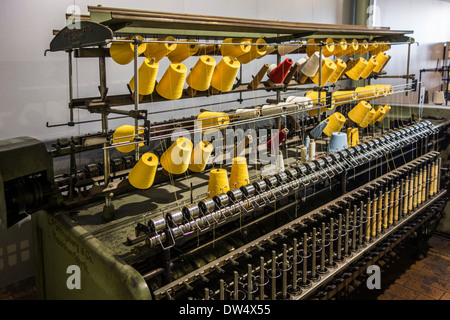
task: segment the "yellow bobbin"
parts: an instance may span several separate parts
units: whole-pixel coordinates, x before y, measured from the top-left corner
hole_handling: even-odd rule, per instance
[[[233,159],[233,160],[230,177],[229,185],[231,189],[235,189],[248,184],[250,181],[249,176],[246,159],[245,157],[237,157]]]
[[[230,190],[228,178],[228,175],[226,169],[214,169],[210,171],[210,173],[208,187],[208,198],[212,198],[216,195],[223,193],[225,193]]]
[[[331,83],[336,83],[339,79],[344,71],[346,69],[347,65],[342,59],[336,59],[334,62],[336,66],[336,69],[328,80]]]
[[[351,120],[359,125],[362,121],[363,122],[367,115],[370,111],[372,108],[370,104],[363,100],[362,99],[348,114],[348,116]]]
[[[144,153],[141,157],[137,164],[133,168],[130,172],[128,176],[128,180],[132,186],[138,189],[147,189],[152,186],[157,171],[158,163],[158,158],[155,154],[151,153]]]
[[[375,110],[372,108],[369,112],[364,120],[358,125],[361,127],[365,128],[371,123],[372,119],[375,114]]]
[[[321,92],[320,95],[320,102],[319,101],[319,95],[317,91],[310,91],[304,96],[309,98],[312,100],[313,106],[314,106],[318,104],[326,105],[326,92]],[[312,116],[314,116],[319,114],[319,109],[313,109],[306,112]],[[326,107],[321,107],[320,110],[320,112],[325,112],[327,109]],[[329,109],[332,109],[331,105]]]
[[[135,126],[129,125],[122,125],[115,130],[113,134],[113,143],[117,143],[130,142],[136,139],[134,138],[135,132]],[[129,144],[131,145],[119,146],[115,148],[120,152],[125,153],[127,153],[132,151],[136,149],[136,144]],[[139,134],[145,133],[143,128],[139,128]],[[139,146],[143,146],[145,144],[140,142]]]
[[[180,137],[165,151],[161,157],[161,164],[164,169],[168,172],[172,174],[182,174],[188,169],[191,157],[192,150],[193,146],[192,142],[188,139],[184,137]]]
[[[373,99],[377,96],[377,92],[374,87],[368,86],[364,86],[366,87],[357,87],[355,90],[356,93],[358,97],[358,99],[362,99],[369,100]]]
[[[391,110],[391,106],[387,104],[383,106],[381,107],[386,111],[385,112],[380,118],[379,117],[377,121],[379,122],[383,121],[383,120],[386,116],[389,111]],[[382,108],[380,107],[382,106],[378,106],[375,108]]]
[[[329,59],[324,59],[322,62],[322,71],[321,84],[319,84],[319,71],[315,74],[316,75],[310,79],[314,82],[314,83],[318,85],[323,86],[327,83],[329,78],[333,75],[337,68],[336,64],[331,60]]]
[[[325,57],[329,57],[333,55],[334,55],[335,47],[333,39],[329,38],[327,38],[325,42],[325,46],[323,46],[322,52]]]
[[[230,91],[232,88],[236,78],[238,72],[240,67],[240,62],[229,56],[224,56],[220,62],[216,65],[211,81],[211,86],[215,89],[224,92]]]
[[[156,62],[157,62],[176,49],[177,45],[176,43],[168,43],[168,41],[170,42],[175,41],[175,37],[169,36],[167,37],[160,38],[151,40],[154,41],[160,41],[158,42],[148,43],[145,51],[144,54],[148,59],[154,58]]]
[[[346,118],[340,113],[336,112],[327,118],[328,119],[328,123],[323,132],[324,133],[328,136],[331,136],[333,132],[339,132],[344,124],[346,120]]]
[[[334,91],[332,94],[332,102],[334,106],[337,106],[342,105],[357,98],[357,94],[353,91]]]
[[[197,53],[199,49],[199,46],[195,39],[188,39],[190,40],[185,40],[181,42],[191,42],[189,43],[178,43],[176,44],[176,48],[172,51],[168,53],[168,59],[173,63],[180,63],[184,61],[184,60]]]
[[[227,113],[221,112],[217,112],[203,111],[197,118],[196,127],[202,130],[202,133],[207,134],[220,130],[225,129],[228,125],[230,121]]]
[[[376,55],[381,52],[384,52],[390,49],[391,47],[390,42],[388,41],[383,41],[383,43],[379,44],[377,45],[379,46],[370,49],[370,54],[372,55]]]
[[[215,64],[216,63],[215,59],[207,55],[201,55],[196,64],[191,71],[187,77],[186,80],[189,86],[198,91],[203,91],[207,90],[210,86],[211,81],[214,70]]]
[[[377,53],[372,54],[371,52],[374,52],[379,49],[378,48],[379,46],[377,41],[373,40],[372,40],[370,44],[369,43],[369,47],[368,50],[371,55],[375,55]]]
[[[378,64],[378,63],[372,56],[368,61],[368,62],[367,66],[366,66],[361,74],[361,77],[365,79],[371,74],[373,70]]]
[[[125,65],[129,63],[134,60],[134,44],[130,42],[112,42],[110,48],[110,54],[112,59],[118,64]],[[147,45],[148,44],[144,43],[138,46],[138,55],[142,54],[146,49]],[[121,38],[118,40],[131,40],[137,38],[143,40],[142,36],[133,36],[135,37]]]
[[[359,136],[358,129],[356,128],[347,128],[347,135],[348,143],[348,147],[352,147],[357,145],[358,143],[359,145]]]
[[[369,46],[367,40],[363,40],[362,43],[360,42],[358,49],[356,52],[356,54],[361,55],[367,52],[368,52],[369,48]]]
[[[334,45],[335,46],[334,51],[334,55],[338,57],[340,57],[344,54],[343,53],[347,48],[347,43],[346,39],[341,39],[338,41],[335,40]]]
[[[235,58],[247,53],[251,50],[251,44],[250,46],[251,41],[247,39],[231,38],[227,38],[225,39],[224,39],[221,46],[220,45],[220,50],[222,54],[223,57],[228,56],[233,57]],[[232,43],[236,43],[237,44],[232,44]]]
[[[306,53],[308,56],[309,57],[313,55],[315,53],[313,52],[319,51],[319,46],[315,45],[316,43],[315,39],[308,39],[306,43]]]
[[[372,124],[372,125],[376,122],[382,117],[385,116],[386,112],[384,108],[382,107],[378,107],[380,108],[375,108],[375,113],[372,119],[370,124]]]
[[[345,72],[348,77],[354,80],[358,80],[361,76],[361,75],[368,63],[367,60],[361,57],[360,57],[350,69]]]
[[[139,69],[138,74],[139,88],[138,93],[141,95],[147,95],[151,94],[154,90],[157,75],[159,67],[159,63],[152,60],[146,58],[143,62]],[[129,85],[132,91],[135,91],[134,82],[135,80],[134,75],[130,81],[129,80]]]
[[[351,55],[357,52],[358,48],[359,50],[358,40],[354,39],[350,42],[347,41],[347,48],[343,53],[342,55]]]
[[[186,66],[180,63],[171,63],[163,76],[160,81],[156,86],[156,90],[159,95],[167,99],[174,100],[178,99],[182,96],[184,83],[185,81],[187,70]]]
[[[249,52],[246,53],[237,57],[238,61],[243,64],[249,63],[251,61],[255,59],[259,58],[263,56],[267,53],[267,47],[266,42],[263,38],[259,38],[257,39],[252,39],[251,43],[256,45],[252,45]]]
[[[373,72],[377,72],[381,71],[381,70],[384,66],[388,59],[388,55],[384,52],[381,52],[377,54],[374,59],[376,60],[378,64],[373,70]]]
[[[210,156],[213,150],[213,146],[211,142],[207,141],[201,141],[200,143],[195,146],[191,155],[191,158],[189,166],[189,170],[193,171],[194,172],[202,172],[205,168],[209,159]]]

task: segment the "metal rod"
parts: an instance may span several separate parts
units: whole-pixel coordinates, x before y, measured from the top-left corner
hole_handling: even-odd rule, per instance
[[[287,244],[283,244],[283,250],[282,265],[283,271],[282,269],[283,274],[282,283],[282,296],[283,300],[286,300],[287,298],[287,277],[288,273],[287,252]]]
[[[331,268],[333,265],[333,256],[334,252],[333,248],[334,230],[334,219],[332,218],[330,218],[330,240],[329,249],[328,260],[328,264]]]
[[[312,254],[311,263],[311,277],[312,279],[316,279],[316,249],[317,245],[316,232],[317,234],[316,228],[313,228],[312,233],[312,249],[311,256]]]
[[[264,269],[265,271],[264,264],[264,258],[262,255],[260,258],[260,279],[259,288],[260,296],[260,300],[264,300],[264,284],[265,280]]]
[[[238,276],[238,272],[236,271],[234,271],[234,300],[238,300],[239,299],[238,297],[239,293],[238,288],[239,288],[238,283],[239,285]]]
[[[297,271],[298,252],[298,243],[297,238],[294,238],[293,241],[293,263],[292,282],[292,288],[293,292],[296,292],[297,290],[297,276],[298,269]]]
[[[303,256],[302,275],[302,285],[305,286],[307,285],[307,235],[306,231],[303,235]]]
[[[338,217],[338,228],[337,251],[337,255],[336,259],[337,261],[341,261],[342,259],[342,238],[341,240],[342,232],[342,214],[340,213]]]
[[[364,202],[362,201],[360,201],[360,210],[359,220],[360,224],[359,229],[359,246],[363,246],[364,230],[363,226],[364,214]],[[369,223],[369,221],[366,221],[366,227]]]
[[[345,226],[344,249],[344,255],[347,256],[349,255],[349,245],[348,247],[349,239],[349,217],[350,213],[348,208],[346,209],[345,218]]]
[[[72,50],[69,50],[68,53],[68,60],[69,76],[68,74],[69,80],[69,120],[69,125],[73,125],[74,121],[73,114],[73,109],[72,105],[73,99],[73,67]]]
[[[357,205],[354,205],[353,210],[353,225],[352,242],[352,250],[354,253],[357,249],[356,239],[357,237],[357,232],[356,228],[357,224],[356,225],[357,218],[357,214],[358,208],[357,210]]]
[[[252,277],[252,265],[250,264],[248,264],[247,282],[248,296],[248,300],[252,300],[252,292],[253,288]]]
[[[272,250],[272,274],[271,281],[272,279],[271,288],[271,300],[275,300],[276,298],[276,251],[274,250]]]
[[[135,88],[134,95],[134,110],[137,112],[139,109],[139,91],[138,60],[138,47],[139,47],[138,43],[134,43],[134,90]],[[136,162],[140,159],[139,153],[139,145],[138,143],[135,147],[135,158]],[[135,128],[135,134],[139,133],[139,125],[138,120],[136,117],[134,122]]]
[[[321,250],[320,267],[320,271],[321,273],[325,273],[325,252],[326,234],[326,226],[324,222],[322,222],[321,235]]]
[[[219,282],[220,287],[219,292],[219,300],[225,300],[225,281],[222,279],[220,279]]]

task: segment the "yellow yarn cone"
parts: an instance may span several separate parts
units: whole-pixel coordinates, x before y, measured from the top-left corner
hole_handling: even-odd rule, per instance
[[[312,100],[313,106],[319,104],[319,93],[316,91],[309,91],[304,97],[308,97]],[[321,92],[320,95],[320,104],[325,105],[326,103],[326,92]],[[318,108],[310,110],[306,111],[312,116],[318,115],[319,113],[319,109]],[[332,109],[331,105],[329,108],[325,107],[320,107],[320,112],[324,112],[328,109]]]
[[[356,94],[357,92],[358,99],[361,99],[370,100],[375,98],[377,94],[375,88],[370,86],[367,86],[363,87],[357,87],[355,90]]]
[[[334,51],[334,55],[338,57],[342,56],[345,51],[347,48],[347,43],[346,39],[340,39],[339,41],[335,41],[334,43],[335,47]]]
[[[390,49],[391,47],[390,42],[388,41],[383,41],[383,44],[379,44],[376,46],[375,46],[369,50],[371,55],[377,55],[378,53],[386,51]]]
[[[313,52],[319,51],[319,46],[315,45],[316,43],[315,39],[308,39],[306,44],[306,53],[308,56],[309,57],[313,55],[315,53]]]
[[[343,53],[342,55],[350,55],[355,54],[359,47],[358,42],[358,40],[354,39],[353,38],[351,42],[347,41],[347,48]]]
[[[374,58],[370,58],[368,61],[368,62],[367,66],[366,66],[361,74],[361,77],[365,79],[371,74],[373,70],[378,64],[378,63]]]
[[[205,169],[210,156],[213,150],[213,144],[208,141],[201,141],[200,143],[195,146],[191,155],[191,158],[189,166],[189,170],[193,171],[194,172],[201,172]]]
[[[327,118],[328,119],[328,123],[323,132],[324,133],[328,136],[331,136],[333,132],[339,132],[344,124],[346,120],[346,118],[340,113],[336,112]]]
[[[368,52],[369,48],[369,46],[367,40],[363,40],[363,41],[359,43],[358,47],[358,51],[357,49],[356,54],[361,55],[367,52]]]
[[[375,114],[375,110],[372,108],[369,112],[366,117],[359,125],[361,127],[365,128],[371,123],[372,119]]]
[[[187,70],[186,66],[180,63],[171,63],[165,73],[156,87],[156,90],[159,95],[167,99],[174,100],[178,99],[182,96],[184,83],[185,81]]]
[[[237,157],[233,159],[233,160],[230,177],[229,185],[231,189],[239,188],[250,183],[249,175],[247,165],[246,158],[244,157]]]
[[[129,173],[128,178],[129,181],[132,186],[138,189],[147,189],[152,186],[157,171],[158,163],[158,157],[152,153],[144,153],[138,162]]]
[[[351,120],[359,125],[362,121],[363,122],[367,115],[370,111],[372,108],[370,104],[365,101],[360,101],[348,114],[348,116]]]
[[[211,86],[215,89],[224,92],[230,91],[232,88],[236,78],[238,72],[240,67],[240,62],[229,56],[224,56],[220,62],[216,65],[211,81]]]
[[[354,80],[358,80],[368,63],[367,60],[361,57],[356,61],[356,62],[350,69],[345,72],[348,77]]]
[[[385,114],[380,117],[377,121],[380,122],[386,117],[387,113],[391,110],[391,106],[387,104],[383,106],[384,110],[385,110]]]
[[[191,157],[192,150],[193,146],[192,142],[188,139],[184,137],[180,137],[165,151],[161,157],[161,164],[164,169],[168,172],[174,174],[182,174],[188,169]]]
[[[214,169],[210,171],[210,173],[208,187],[208,198],[212,198],[216,195],[218,194],[225,193],[230,190],[228,178],[228,175],[226,169]]]
[[[353,91],[334,91],[332,94],[332,102],[334,106],[337,106],[342,105],[357,98],[357,94]]]
[[[267,53],[267,47],[266,42],[263,38],[259,38],[257,39],[252,39],[251,43],[254,44],[258,44],[256,45],[252,45],[249,52],[246,53],[237,57],[238,61],[243,64],[249,63],[251,61],[255,59],[259,58],[263,56]]]
[[[195,39],[189,39],[181,42],[192,42],[190,43],[177,43],[175,49],[167,54],[169,60],[173,63],[180,63],[184,61],[184,60],[197,53],[199,49],[199,46]]]
[[[386,112],[384,108],[382,107],[378,107],[380,108],[375,108],[375,113],[371,120],[370,124],[372,124],[372,125],[376,122],[382,117],[385,116]]]
[[[216,112],[204,111],[197,117],[196,127],[202,130],[202,133],[207,134],[220,130],[224,129],[228,126],[229,122],[229,117],[227,113],[220,112]]]
[[[333,39],[329,38],[327,38],[325,42],[325,46],[323,46],[323,48],[322,52],[325,57],[329,57],[333,55],[334,55],[335,47]]]
[[[373,72],[380,72],[384,66],[388,59],[388,55],[384,52],[381,52],[377,54],[374,59],[376,60],[378,64],[373,70]]]
[[[231,38],[227,38],[225,39],[224,39],[221,46],[220,45],[220,50],[222,54],[223,57],[228,56],[233,57],[235,58],[247,53],[251,50],[251,46],[250,45],[251,41],[247,39]]]
[[[159,67],[159,63],[149,59],[145,59],[139,69],[138,74],[139,88],[138,93],[141,95],[147,95],[151,94],[154,90],[157,75]],[[135,80],[134,75],[129,83],[129,85],[132,91],[135,91],[134,82]]]
[[[176,43],[169,43],[166,41],[171,41],[169,42],[175,41],[175,37],[169,36],[167,37],[160,38],[151,40],[154,41],[160,41],[158,42],[148,43],[145,51],[144,54],[148,59],[154,58],[156,62],[157,62],[176,49],[177,45]]]
[[[346,69],[347,65],[344,61],[340,59],[336,59],[334,62],[336,66],[336,69],[328,80],[328,81],[332,83],[336,83],[339,79],[344,71]]]
[[[327,83],[329,78],[331,77],[336,70],[337,69],[336,65],[332,60],[328,59],[324,59],[322,62],[322,73],[321,82],[319,85],[319,71],[317,72],[315,76],[310,79],[314,82],[314,83],[318,85],[323,86]]]
[[[118,64],[125,65],[129,63],[134,60],[134,44],[130,42],[112,42],[110,48],[110,54],[112,59]],[[144,43],[138,46],[138,55],[142,54],[146,49],[147,44]],[[135,36],[133,37],[121,38],[118,40],[131,40],[135,38],[144,39],[140,36]]]
[[[115,130],[113,134],[113,143],[130,142],[136,139],[134,138],[135,132],[135,126],[129,125],[122,125]],[[127,153],[132,151],[136,149],[136,144],[130,144],[132,145],[119,146],[115,148],[120,152],[125,153]],[[139,128],[139,134],[143,134],[144,130],[143,128]],[[139,146],[143,146],[145,144],[140,142]]]
[[[186,81],[190,87],[198,91],[203,91],[207,90],[210,86],[211,81],[216,61],[211,57],[207,55],[201,55],[196,64],[191,71],[187,77]]]
[[[356,128],[347,128],[347,135],[348,143],[348,147],[352,147],[357,145],[359,142],[359,136],[358,129]]]

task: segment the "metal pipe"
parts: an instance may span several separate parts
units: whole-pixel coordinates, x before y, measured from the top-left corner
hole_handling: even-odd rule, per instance
[[[271,288],[271,300],[275,300],[276,298],[276,251],[274,250],[272,250],[272,265]]]
[[[139,109],[139,93],[138,64],[138,49],[139,45],[136,41],[134,44],[134,86],[135,90],[134,95],[134,110],[137,112]],[[139,145],[138,143],[135,147],[135,158],[136,162],[138,161],[140,157],[139,152]],[[139,125],[138,120],[136,117],[134,122],[135,128],[135,133],[138,134],[139,132]],[[137,41],[137,39],[134,40]]]

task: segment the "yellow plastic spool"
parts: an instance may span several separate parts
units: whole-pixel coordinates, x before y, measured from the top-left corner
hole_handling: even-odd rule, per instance
[[[154,90],[157,75],[159,67],[159,63],[152,60],[146,58],[143,62],[139,69],[138,74],[139,88],[138,93],[141,95],[147,95],[151,94]],[[130,81],[129,80],[129,85],[132,91],[135,91],[134,82],[135,80],[134,75]]]
[[[323,105],[327,104],[326,103],[326,92],[321,92],[320,97],[320,103],[319,100],[319,95],[317,91],[310,91],[304,96],[309,98],[312,100],[313,106],[315,106],[319,103]],[[319,109],[313,109],[306,112],[312,116],[314,116],[319,114]],[[324,112],[328,109],[332,109],[331,105],[329,108],[325,107],[322,107],[320,108],[320,112]]]
[[[368,63],[367,60],[361,57],[356,61],[356,63],[350,69],[346,71],[346,75],[350,78],[354,80],[358,80],[361,76],[361,75]]]
[[[341,113],[337,112],[336,112],[327,118],[328,119],[328,123],[323,132],[324,133],[328,136],[331,136],[333,132],[339,132],[344,124],[346,120],[346,119]]]
[[[186,78],[187,69],[186,66],[180,63],[171,63],[163,76],[160,81],[156,86],[156,90],[159,95],[167,99],[174,100],[178,99],[182,96],[184,83]]]
[[[112,42],[110,48],[110,54],[112,59],[117,63],[123,65],[127,64],[134,60],[134,44],[130,42]],[[138,55],[142,54],[146,49],[147,45],[148,44],[144,43],[138,46]],[[131,40],[137,38],[143,40],[143,38],[137,35],[133,37],[121,38],[118,40]]]
[[[371,118],[371,123],[372,125],[376,122],[382,117],[385,116],[386,112],[384,108],[382,107],[380,107],[375,109],[375,113],[372,119]]]
[[[161,157],[161,164],[164,169],[168,172],[172,174],[182,174],[188,169],[191,157],[192,150],[193,146],[192,142],[188,139],[184,137],[180,137],[165,151]]]
[[[367,115],[370,111],[372,108],[370,104],[363,100],[358,103],[348,114],[348,116],[351,120],[359,125],[362,121],[363,122]]]
[[[263,56],[267,53],[268,48],[265,40],[261,38],[257,38],[259,39],[252,39],[251,43],[254,45],[251,45],[250,51],[244,54],[237,57],[238,61],[243,64],[244,64],[248,63],[253,60],[259,58]]]
[[[216,65],[211,81],[211,86],[215,89],[224,92],[230,91],[232,88],[236,78],[238,72],[240,67],[240,62],[229,56],[224,56],[220,62]]]
[[[333,75],[337,68],[336,64],[331,60],[329,59],[324,59],[322,62],[322,71],[321,84],[319,84],[319,71],[315,74],[316,75],[310,79],[314,82],[314,83],[318,85],[323,86],[327,83],[329,78]]]
[[[207,134],[220,130],[225,129],[228,125],[230,121],[227,113],[221,112],[217,112],[203,111],[197,118],[196,127],[202,130],[202,133]]]
[[[332,102],[334,106],[337,106],[342,105],[350,101],[357,99],[357,94],[353,91],[334,91],[332,94]]]
[[[359,125],[361,127],[365,128],[371,123],[372,119],[375,114],[375,111],[373,107],[369,112],[366,117]]]
[[[196,64],[191,71],[187,77],[186,80],[189,86],[198,91],[204,91],[208,89],[210,85],[216,62],[215,59],[207,55],[202,55],[198,60]]]
[[[346,56],[356,53],[359,47],[358,42],[358,40],[354,39],[350,42],[351,43],[347,42],[347,48],[343,53],[342,55],[348,55]]]
[[[137,164],[133,168],[130,172],[128,176],[128,180],[132,186],[138,189],[146,189],[150,188],[153,184],[155,176],[157,171],[158,163],[158,158],[155,154],[151,153],[144,153],[141,157]]]
[[[325,46],[323,46],[322,52],[325,57],[329,57],[333,55],[334,55],[335,47],[333,39],[329,38],[327,38],[325,42]]]
[[[387,104],[383,106],[382,107],[385,111],[385,112],[380,118],[379,117],[377,121],[379,122],[383,121],[383,120],[386,116],[389,111],[391,110],[391,106]],[[380,107],[382,106],[378,106],[377,108],[382,108]]]
[[[233,159],[233,160],[230,177],[229,185],[231,189],[234,189],[239,188],[250,183],[249,175],[247,166],[247,162],[245,157],[237,157]]]
[[[367,40],[363,40],[362,43],[360,42],[358,49],[356,52],[356,54],[361,55],[367,52],[368,52],[369,48],[369,46]]]
[[[185,40],[181,42],[190,42],[189,44],[187,43],[177,43],[175,49],[167,54],[169,60],[173,63],[180,63],[184,61],[184,60],[197,53],[199,49],[199,46],[195,39],[188,39],[190,40]]]
[[[347,48],[347,43],[346,39],[340,39],[339,41],[335,41],[334,44],[335,48],[334,49],[334,55],[338,57],[342,56],[343,54]]]
[[[370,86],[366,86],[364,87],[357,87],[355,90],[356,93],[358,97],[358,99],[362,99],[369,100],[374,99],[377,95],[375,88],[374,88]]]
[[[348,147],[352,147],[357,145],[358,143],[359,145],[359,133],[357,128],[347,128],[347,135],[348,143]]]
[[[247,39],[233,38],[228,38],[224,39],[221,46],[220,45],[220,50],[222,54],[223,57],[228,56],[236,58],[247,53],[251,50],[251,44],[250,46],[251,41]]]
[[[130,142],[136,139],[134,138],[135,132],[135,126],[129,125],[122,125],[115,130],[113,134],[113,143]],[[132,151],[136,149],[136,144],[129,144],[131,145],[119,146],[115,148],[120,152],[125,153],[127,153]],[[144,130],[143,128],[139,128],[139,134],[143,134]],[[139,146],[143,146],[145,144],[140,142]]]
[[[374,59],[376,60],[378,64],[373,70],[373,72],[379,72],[384,66],[388,59],[388,55],[384,52],[381,52],[377,54]]]
[[[195,146],[191,155],[191,159],[189,165],[189,170],[193,171],[194,172],[201,172],[205,169],[210,156],[213,150],[213,146],[211,142],[207,141],[201,141],[200,143]]]
[[[168,41],[170,42],[175,41],[175,37],[169,36],[167,37],[160,38],[151,40],[154,41],[160,41],[158,42],[148,43],[145,51],[144,54],[148,59],[154,58],[157,62],[176,49],[177,45],[176,43],[168,43]]]
[[[328,80],[331,83],[336,83],[339,79],[344,71],[346,69],[347,65],[342,59],[336,59],[334,62],[336,66],[336,69]]]
[[[373,57],[369,59],[368,62],[367,66],[366,66],[361,74],[361,78],[362,78],[366,79],[372,72],[374,68],[378,65],[378,63]]]
[[[378,46],[370,49],[370,54],[372,55],[376,55],[381,52],[384,52],[390,49],[391,47],[390,42],[388,41],[383,41],[383,43],[382,44],[378,44]]]
[[[230,190],[228,178],[228,175],[226,169],[214,169],[210,171],[210,173],[208,187],[208,198],[212,198],[216,195],[223,193],[225,193]]]
[[[372,40],[370,45],[369,43],[369,46],[368,50],[371,55],[375,55],[377,53],[372,54],[372,52],[376,52],[377,51],[379,47],[378,42],[373,40],[373,42]]]
[[[308,39],[306,43],[306,53],[308,56],[309,57],[313,55],[315,53],[313,52],[319,51],[319,46],[315,45],[316,43],[315,39]]]

